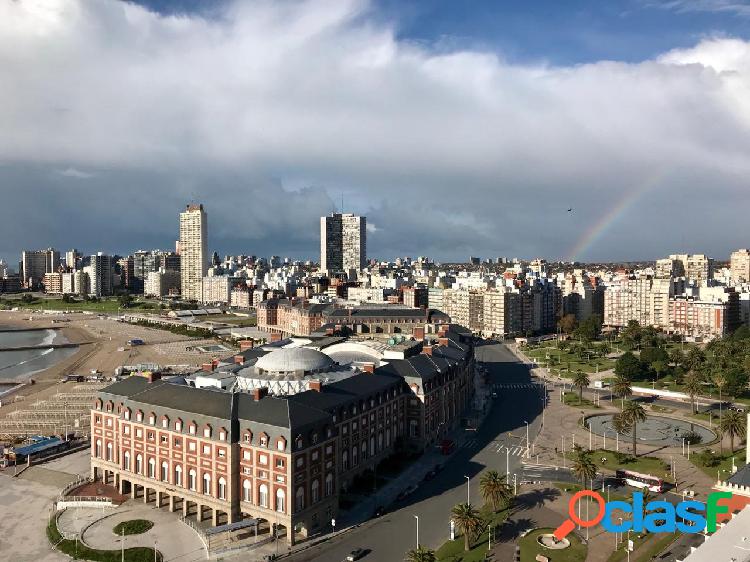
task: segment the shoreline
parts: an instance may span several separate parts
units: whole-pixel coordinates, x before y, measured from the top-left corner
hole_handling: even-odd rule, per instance
[[[23,405],[25,401],[18,401],[22,392],[24,399],[47,392],[56,385],[66,372],[76,369],[91,356],[98,348],[97,343],[86,343],[96,339],[92,335],[78,326],[56,325],[54,330],[55,334],[53,341],[61,336],[69,342],[78,345],[76,353],[64,358],[52,365],[44,369],[3,381],[2,384],[15,385],[0,393],[0,402],[2,406],[0,417],[4,417],[12,410],[11,405]],[[0,324],[10,328],[49,328],[49,319],[38,319],[26,311],[0,311]],[[35,319],[29,321],[30,316]]]

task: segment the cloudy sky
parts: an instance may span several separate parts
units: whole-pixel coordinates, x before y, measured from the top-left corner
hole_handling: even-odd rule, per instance
[[[212,251],[318,258],[319,216],[340,208],[369,217],[369,256],[427,255],[440,260],[465,260],[469,255],[603,260],[646,259],[677,251],[703,252],[724,259],[732,249],[750,246],[750,2],[735,0],[506,1],[290,0],[203,2],[196,0],[154,0],[139,4],[110,0],[5,0],[0,3],[0,258],[17,263],[21,248],[57,247],[125,254],[139,248],[171,248],[177,235],[177,215],[188,201],[201,201],[207,208]]]

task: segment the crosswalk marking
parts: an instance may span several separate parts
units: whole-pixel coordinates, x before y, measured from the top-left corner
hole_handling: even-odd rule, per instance
[[[536,383],[503,383],[495,385],[498,390],[515,389],[540,389],[544,386]]]
[[[527,448],[524,446],[511,446],[510,449],[510,456],[522,457],[526,455]],[[496,450],[496,453],[501,454],[506,454],[507,447],[503,445],[499,445]]]

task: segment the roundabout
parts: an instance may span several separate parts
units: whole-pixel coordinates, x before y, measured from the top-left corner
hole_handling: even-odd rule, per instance
[[[691,442],[705,444],[714,441],[717,437],[713,431],[701,425],[682,420],[648,414],[646,421],[637,424],[637,442],[658,446],[677,447],[682,446],[683,438],[692,433],[698,436],[700,440]],[[617,433],[614,428],[613,422],[614,414],[596,414],[586,418],[585,423],[590,427],[592,432],[598,435],[615,439]],[[632,439],[632,433],[626,432],[618,434],[624,439]]]

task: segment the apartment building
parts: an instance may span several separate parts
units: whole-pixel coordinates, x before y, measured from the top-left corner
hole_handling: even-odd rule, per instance
[[[324,312],[332,306],[325,304],[313,304],[305,299],[270,299],[257,304],[257,324],[259,329],[266,330],[273,333],[278,333],[288,336],[294,335],[305,336],[310,335],[321,327],[326,322]]]
[[[638,277],[622,275],[612,280],[607,282],[604,294],[604,313],[603,324],[612,327],[625,327],[631,319],[637,321],[642,325],[649,325],[657,327],[667,327],[669,323],[669,298],[684,291],[684,280],[663,278]]]
[[[89,265],[87,269],[89,279],[88,284],[89,295],[99,297],[112,295],[114,282],[113,275],[113,263],[111,257],[101,252],[91,256]]]
[[[403,305],[414,308],[425,308],[429,306],[428,301],[428,289],[425,287],[406,287],[402,289],[403,299]]]
[[[712,259],[703,254],[675,254],[656,261],[655,276],[665,278],[684,277],[697,283],[704,283],[712,279],[714,267]]]
[[[159,271],[153,271],[149,272],[146,278],[143,291],[145,296],[163,297],[163,296],[179,294],[181,285],[181,275],[179,271],[169,270],[162,267]]]
[[[62,294],[63,292],[62,274],[59,271],[54,273],[46,273],[44,276],[43,283],[45,290],[46,294]]]
[[[521,301],[521,294],[506,287],[485,292],[483,296],[483,323],[481,332],[483,337],[496,337],[503,338],[514,335],[522,334],[520,309]]]
[[[739,326],[741,321],[739,294],[731,288],[719,287],[703,287],[696,291],[673,297],[669,302],[669,319],[665,328],[667,332],[682,335],[698,341],[706,341],[729,334]]]
[[[594,277],[584,275],[582,271],[577,270],[570,274],[565,275],[561,281],[562,303],[562,315],[573,314],[579,323],[595,315],[602,319],[604,315],[604,289],[600,282]]]
[[[180,240],[179,238],[181,277],[181,292],[184,299],[200,301],[202,297],[202,282],[207,273],[209,264],[208,253],[207,226],[207,216],[202,204],[198,205],[187,205],[185,212],[180,213],[179,228]]]
[[[734,284],[750,282],[750,250],[746,249],[740,249],[733,252],[730,257],[730,279]]]
[[[30,289],[36,289],[42,284],[46,273],[53,273],[57,271],[60,264],[60,253],[52,248],[35,251],[24,250],[22,253],[20,267],[21,267],[20,276],[23,286]]]
[[[366,217],[347,214],[334,213],[329,216],[321,217],[320,222],[321,234],[320,238],[321,246],[321,255],[320,268],[324,271],[334,273],[339,272],[360,271],[366,267]]]

